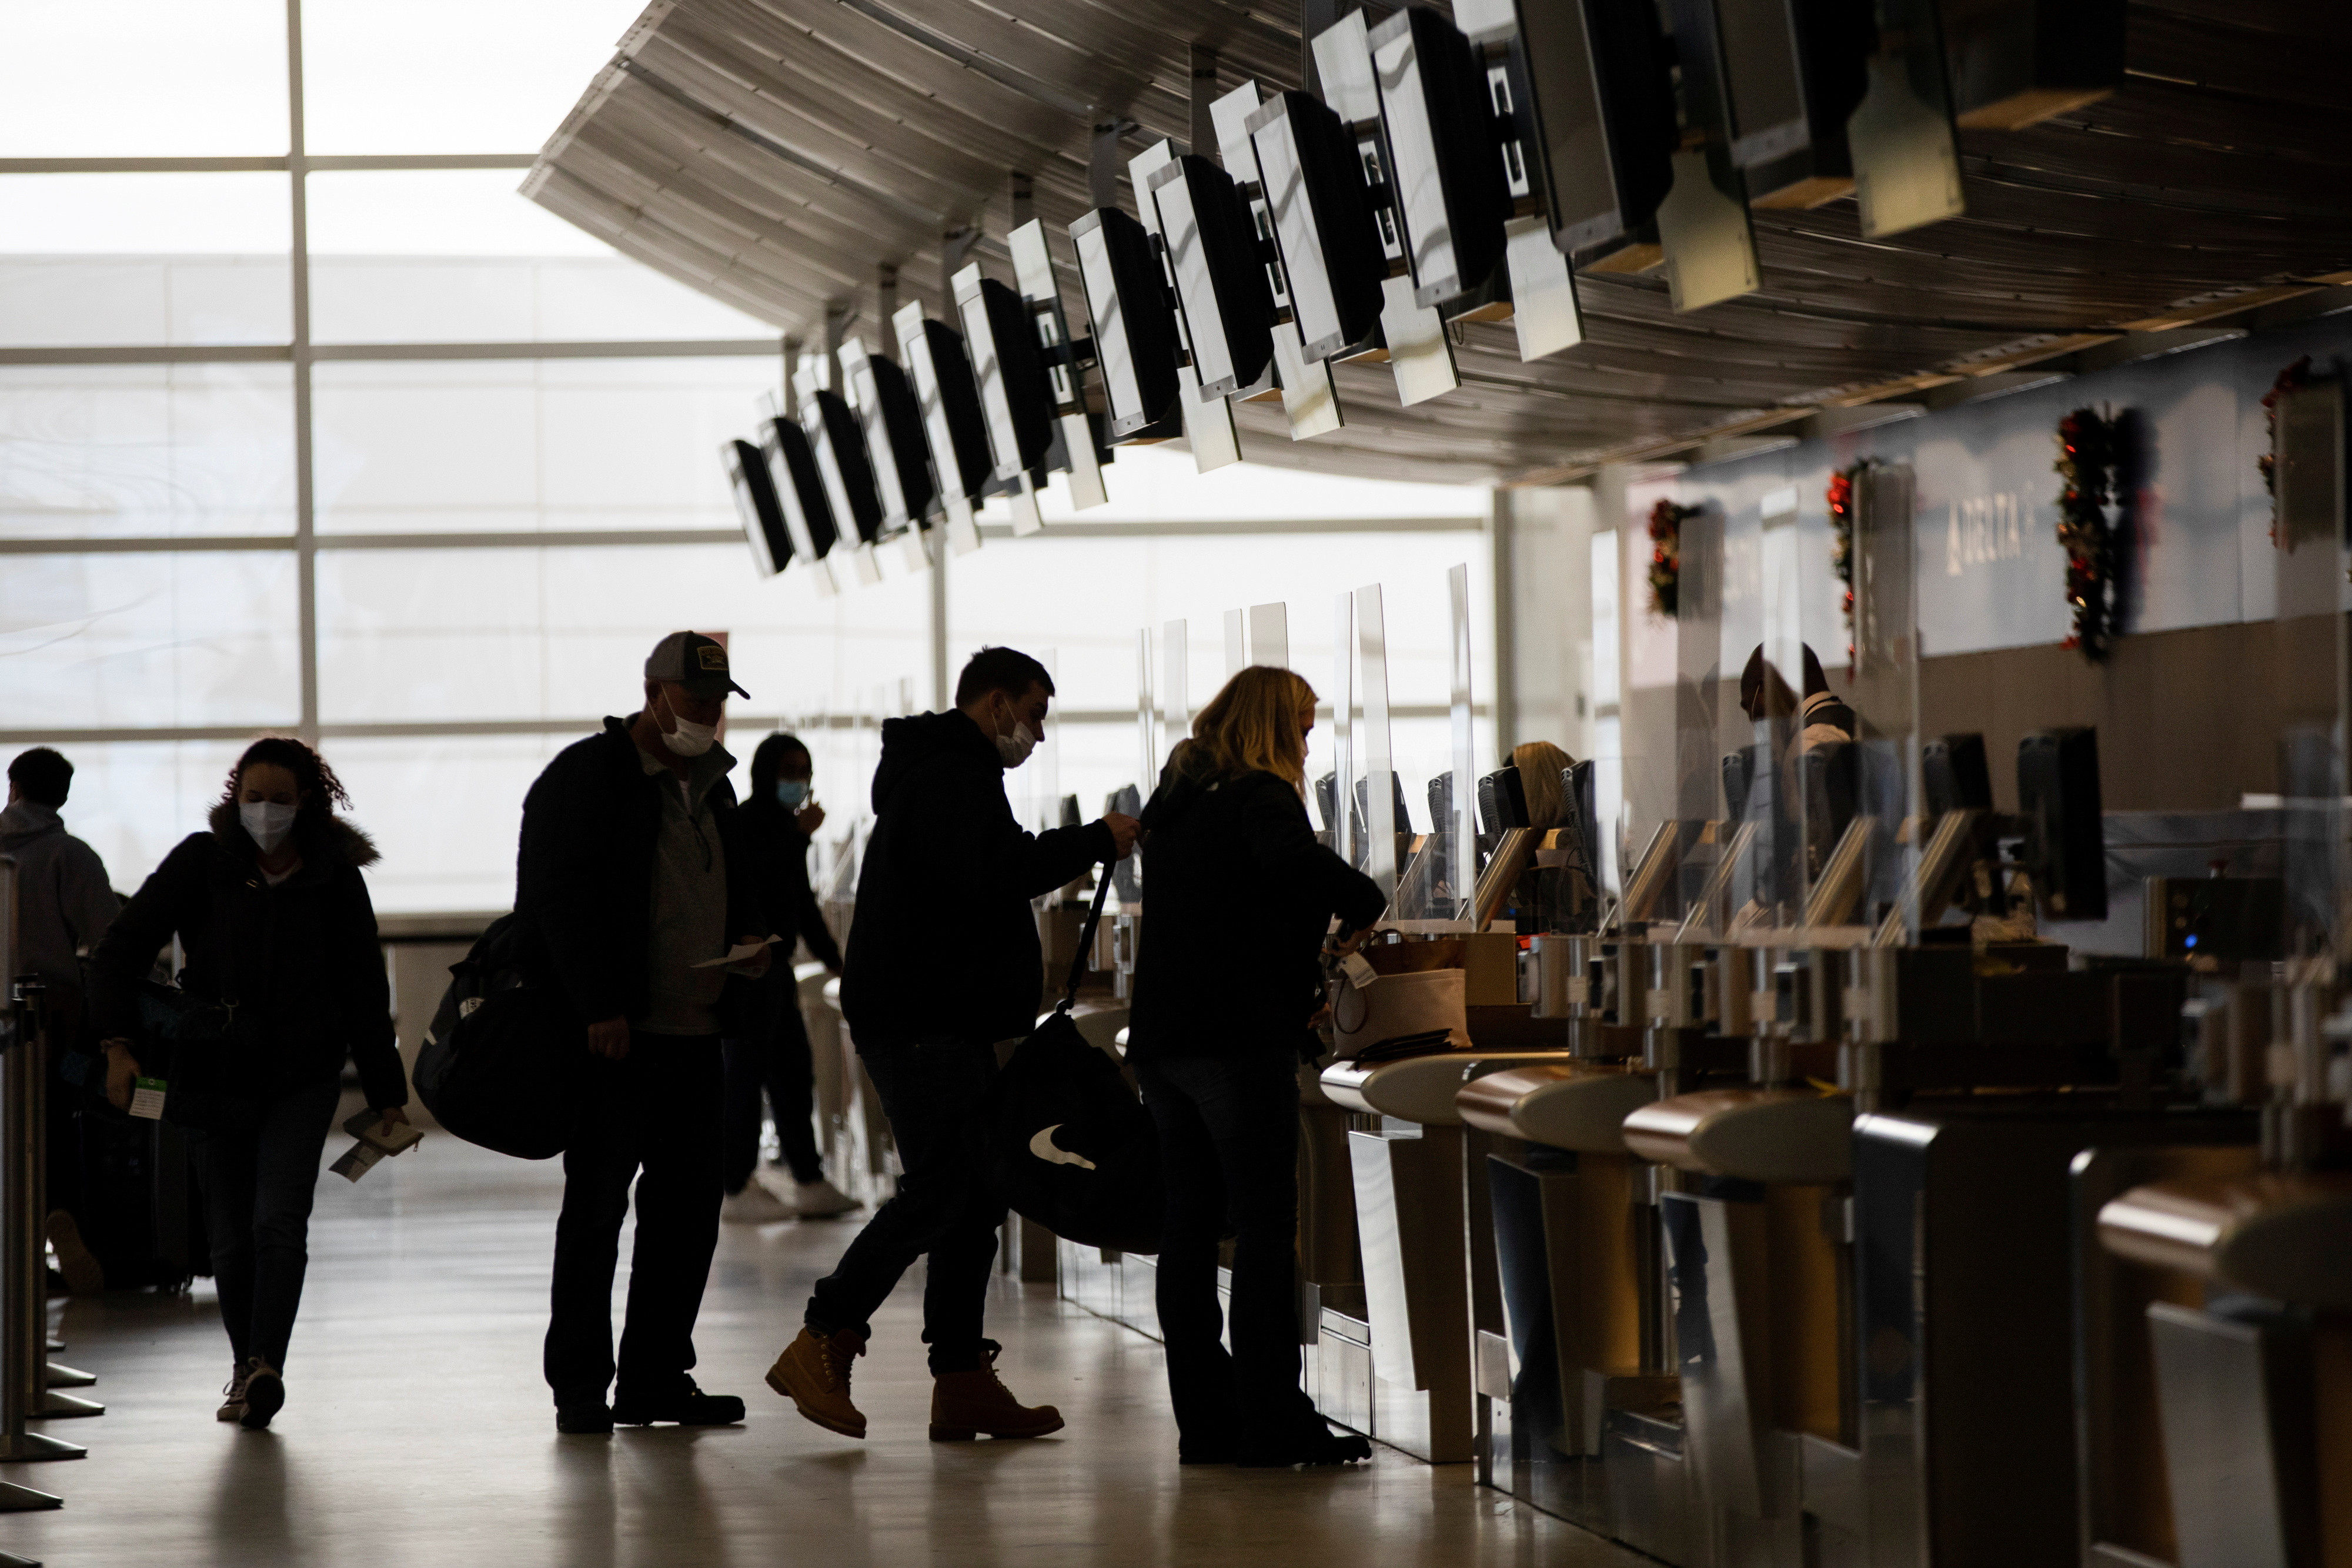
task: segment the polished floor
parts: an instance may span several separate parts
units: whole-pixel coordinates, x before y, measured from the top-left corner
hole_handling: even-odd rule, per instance
[[[698,1333],[703,1386],[744,1396],[751,1416],[740,1428],[624,1430],[609,1440],[559,1437],[537,1368],[559,1170],[490,1155],[439,1134],[354,1186],[329,1175],[320,1185],[308,1294],[288,1366],[289,1404],[269,1432],[247,1433],[212,1419],[228,1358],[208,1283],[186,1299],[128,1294],[67,1305],[62,1360],[99,1374],[107,1416],[46,1425],[90,1449],[84,1460],[5,1467],[6,1478],[63,1494],[63,1510],[0,1517],[0,1549],[55,1564],[536,1568],[671,1568],[692,1564],[1066,1566],[1423,1564],[1619,1568],[1647,1562],[1474,1484],[1468,1466],[1430,1468],[1382,1448],[1372,1465],[1338,1473],[1178,1469],[1158,1344],[1028,1287],[1001,1281],[991,1320],[1008,1383],[1028,1400],[1058,1403],[1070,1423],[1058,1437],[1031,1443],[933,1445],[925,1437],[929,1396],[913,1280],[887,1306],[856,1385],[874,1436],[858,1443],[810,1426],[762,1386],[761,1374],[794,1325],[808,1290],[852,1233],[840,1222],[726,1228]]]

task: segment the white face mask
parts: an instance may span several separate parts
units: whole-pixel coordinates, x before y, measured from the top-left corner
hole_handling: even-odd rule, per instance
[[[1016,720],[1015,729],[1011,736],[995,736],[993,739],[1001,759],[1007,768],[1016,768],[1024,764],[1039,742],[1039,737],[1024,724]]]
[[[289,834],[299,809],[296,806],[268,802],[240,802],[239,816],[242,826],[264,854],[274,852]]]
[[[662,706],[673,727],[663,729],[663,743],[671,752],[678,757],[691,758],[707,753],[717,741],[718,730],[716,725],[701,725],[687,719],[672,710],[665,695]]]

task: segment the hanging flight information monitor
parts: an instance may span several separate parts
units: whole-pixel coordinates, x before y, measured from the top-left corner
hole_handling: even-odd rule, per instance
[[[748,442],[734,439],[721,448],[743,529],[760,573],[770,577],[782,571],[792,557],[793,547],[783,519],[774,486],[759,449]]]
[[[801,419],[835,525],[838,543],[850,550],[849,561],[860,582],[878,581],[881,574],[871,547],[880,534],[882,509],[859,422],[844,399],[818,383],[816,369],[825,361],[811,356],[795,373],[795,389],[801,403]]]
[[[950,545],[960,554],[979,547],[974,507],[992,484],[992,461],[984,415],[962,337],[945,323],[925,317],[919,302],[901,308],[894,319],[901,356],[918,403]]]
[[[1633,240],[1650,221],[1673,181],[1669,160],[1677,140],[1674,92],[1666,48],[1652,5],[1614,4],[1610,0],[1516,0],[1518,36],[1525,62],[1537,160],[1531,174],[1541,181],[1554,245],[1581,266],[1601,258]]]
[[[977,263],[955,274],[954,289],[993,456],[995,478],[1011,483],[1044,465],[1054,443],[1055,409],[1052,388],[1042,364],[1026,303],[1015,290],[982,276]]]
[[[1493,117],[1481,71],[1464,34],[1433,10],[1414,7],[1395,14],[1370,33],[1392,168],[1391,172],[1419,305],[1430,307],[1486,286],[1503,256],[1503,222],[1510,214]]]
[[[776,417],[766,422],[761,451],[795,558],[809,565],[821,593],[831,595],[840,587],[828,557],[836,538],[832,511],[806,434],[798,422]]]
[[[1141,223],[1114,206],[1093,210],[1072,222],[1069,231],[1091,321],[1095,352],[1108,402],[1110,439],[1115,442],[1165,440],[1181,433],[1178,407],[1180,348],[1172,307],[1150,235]]]
[[[1104,458],[1087,406],[1083,369],[1093,359],[1093,345],[1072,340],[1041,221],[1033,220],[1015,228],[1007,236],[1018,287],[1053,402],[1056,431],[1046,465],[1068,473],[1068,493],[1074,510],[1105,505],[1108,499],[1101,466]]]
[[[1256,382],[1272,360],[1272,302],[1252,231],[1231,177],[1206,158],[1186,153],[1150,176],[1149,192],[1159,214],[1165,255],[1204,395],[1222,397]]]
[[[919,411],[904,372],[894,362],[870,352],[861,338],[846,340],[838,352],[845,390],[862,427],[881,507],[881,532],[887,536],[912,527],[919,528],[932,500],[932,484]]]
[[[1386,266],[1377,241],[1352,140],[1337,113],[1304,92],[1287,91],[1274,96],[1250,116],[1248,123],[1286,274],[1303,359],[1311,364],[1341,355],[1370,340],[1378,326]]]

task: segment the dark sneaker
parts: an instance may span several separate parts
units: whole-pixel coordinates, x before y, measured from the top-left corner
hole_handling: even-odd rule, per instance
[[[251,1358],[245,1390],[246,1410],[238,1421],[243,1428],[255,1430],[266,1428],[285,1403],[285,1391],[280,1373],[259,1357]]]
[[[703,1394],[690,1379],[666,1396],[648,1398],[623,1390],[614,1400],[610,1417],[614,1425],[646,1425],[670,1422],[683,1426],[709,1426],[737,1424],[745,1418],[745,1406],[740,1397]]]
[[[608,1436],[613,1432],[614,1417],[604,1399],[600,1397],[559,1405],[557,1411],[557,1425],[560,1433],[567,1435]]]

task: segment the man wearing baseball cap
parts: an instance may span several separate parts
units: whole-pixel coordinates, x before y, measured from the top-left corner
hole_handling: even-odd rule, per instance
[[[734,760],[716,739],[728,695],[750,695],[733,681],[725,645],[698,632],[674,632],[659,641],[644,664],[644,707],[559,753],[524,801],[516,906],[520,964],[531,983],[560,990],[584,1028],[587,1081],[580,1123],[564,1155],[565,1192],[557,1228],[544,1366],[563,1433],[608,1435],[614,1423],[726,1424],[742,1419],[740,1398],[703,1394],[694,1384],[692,1333],[718,1235],[721,1197],[721,1032],[750,1002],[749,985],[770,963],[766,947],[733,965],[712,962],[765,937],[728,776]],[[609,1307],[619,1236],[635,1181],[637,1226],[625,1324],[615,1362]]]

